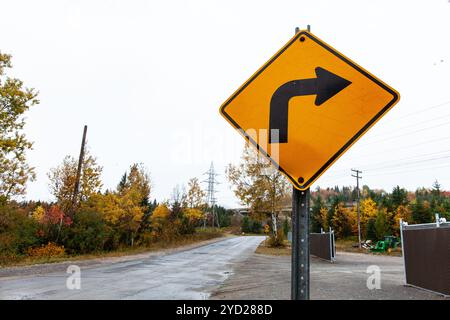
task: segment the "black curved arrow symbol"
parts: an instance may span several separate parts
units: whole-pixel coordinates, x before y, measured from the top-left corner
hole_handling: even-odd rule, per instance
[[[287,143],[288,139],[287,135],[288,131],[288,110],[289,100],[293,97],[307,95],[316,95],[315,105],[319,106],[332,97],[351,84],[351,82],[328,71],[320,67],[315,68],[316,78],[296,80],[290,81],[284,84],[277,89],[272,96],[270,104],[269,135],[269,143]],[[272,129],[279,129],[279,139],[274,139],[277,141],[272,141]]]

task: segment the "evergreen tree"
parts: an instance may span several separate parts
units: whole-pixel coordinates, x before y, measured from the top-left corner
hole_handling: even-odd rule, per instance
[[[117,191],[120,193],[124,191],[127,187],[127,172],[125,172],[122,176],[122,177],[117,187]]]
[[[429,204],[427,201],[423,201],[421,197],[417,197],[415,201],[413,202],[411,206],[412,216],[413,221],[417,224],[422,223],[428,223],[432,222],[432,215]]]
[[[400,188],[397,184],[397,186],[393,188],[391,196],[392,208],[393,210],[391,211],[396,211],[399,206],[402,205],[406,205],[408,201],[407,199],[407,195],[408,193],[406,189],[402,188]]]
[[[389,230],[389,225],[388,225],[386,209],[382,209],[378,211],[377,216],[375,222],[375,227],[376,237],[379,241],[380,240],[384,239],[384,236],[386,236]]]
[[[318,194],[318,196],[313,200],[313,204],[311,212],[311,232],[320,232],[322,225],[321,209],[326,206],[320,194]]]
[[[369,218],[366,225],[366,239],[369,240],[376,241],[377,239],[375,224],[375,218]]]

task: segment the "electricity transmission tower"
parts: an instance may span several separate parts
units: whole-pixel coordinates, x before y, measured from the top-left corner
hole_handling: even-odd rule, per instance
[[[351,171],[356,173],[356,175],[352,174],[353,175],[351,176],[356,178],[357,186],[357,213],[358,233],[358,247],[361,248],[361,234],[360,215],[360,195],[359,180],[363,178],[359,175],[363,172],[356,169],[351,169]]]
[[[218,216],[215,210],[215,206],[217,201],[215,194],[217,191],[215,188],[215,186],[220,183],[215,179],[218,175],[216,172],[215,174],[213,162],[211,162],[211,165],[209,170],[205,173],[203,174],[208,176],[207,180],[203,181],[203,182],[207,183],[207,190],[206,201],[209,208],[211,208],[212,218],[212,227],[216,226],[215,225],[215,221],[217,221],[217,225],[220,229],[220,226]],[[205,213],[204,222],[204,227],[206,227],[206,215]]]

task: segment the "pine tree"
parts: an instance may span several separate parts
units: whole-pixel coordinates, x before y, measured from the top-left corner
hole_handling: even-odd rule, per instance
[[[320,232],[322,225],[321,209],[326,206],[324,202],[323,202],[322,198],[319,193],[318,196],[313,200],[313,204],[311,212],[311,232]]]
[[[377,220],[373,218],[369,218],[366,225],[366,239],[369,240],[376,241],[377,239],[375,224],[375,220]]]
[[[432,222],[432,214],[428,201],[424,200],[422,200],[422,197],[418,197],[411,205],[412,217],[413,222],[417,224],[424,223],[428,223]]]
[[[389,230],[389,227],[387,219],[387,214],[386,209],[380,209],[382,210],[378,210],[377,216],[375,222],[375,228],[376,236],[378,240],[384,239],[384,238],[387,234]]]

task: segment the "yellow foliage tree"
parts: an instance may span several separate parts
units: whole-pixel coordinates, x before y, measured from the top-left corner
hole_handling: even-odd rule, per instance
[[[320,214],[321,224],[324,231],[327,232],[329,228],[328,219],[328,209],[324,207],[323,206],[320,210]]]
[[[351,235],[351,226],[349,216],[351,211],[347,208],[341,203],[339,203],[335,208],[334,214],[332,220],[335,232],[337,238],[345,238]]]
[[[365,236],[366,232],[366,226],[369,219],[376,219],[378,212],[377,205],[375,201],[370,198],[369,198],[362,200],[360,203],[360,211],[361,231],[361,235]]]
[[[395,235],[399,236],[400,220],[400,219],[404,219],[402,220],[406,222],[411,222],[412,220],[412,213],[408,206],[403,205],[399,205],[395,213],[393,229]]]
[[[185,216],[188,220],[190,224],[194,224],[201,220],[203,218],[203,214],[201,210],[194,208],[187,208],[183,210],[183,212]]]
[[[88,201],[82,205],[82,210],[87,211],[93,211],[102,214],[103,218],[107,223],[115,228],[122,236],[126,238],[127,243],[133,246],[135,237],[140,225],[143,215],[143,209],[138,202],[137,204],[132,194],[128,194],[120,195],[116,193],[109,193],[105,194],[98,194],[92,195]]]
[[[285,201],[289,196],[291,188],[286,177],[282,174],[266,159],[257,152],[257,150],[247,143],[243,151],[242,162],[238,165],[229,165],[226,170],[226,174],[229,181],[234,187],[234,193],[242,204],[249,207],[253,215],[256,214],[268,214],[271,220],[273,237],[278,237],[277,227],[278,215],[282,209]]]
[[[357,209],[356,207],[352,207],[354,208],[350,211],[349,212],[349,222],[351,226],[351,230],[353,235],[357,235],[358,233],[357,213]]]
[[[159,204],[154,210],[150,219],[150,222],[153,234],[156,238],[160,236],[164,233],[168,233],[169,220],[170,218],[171,213],[167,205],[165,204]]]
[[[32,218],[36,221],[38,222],[42,222],[45,215],[45,209],[40,205],[36,207],[32,214]]]

